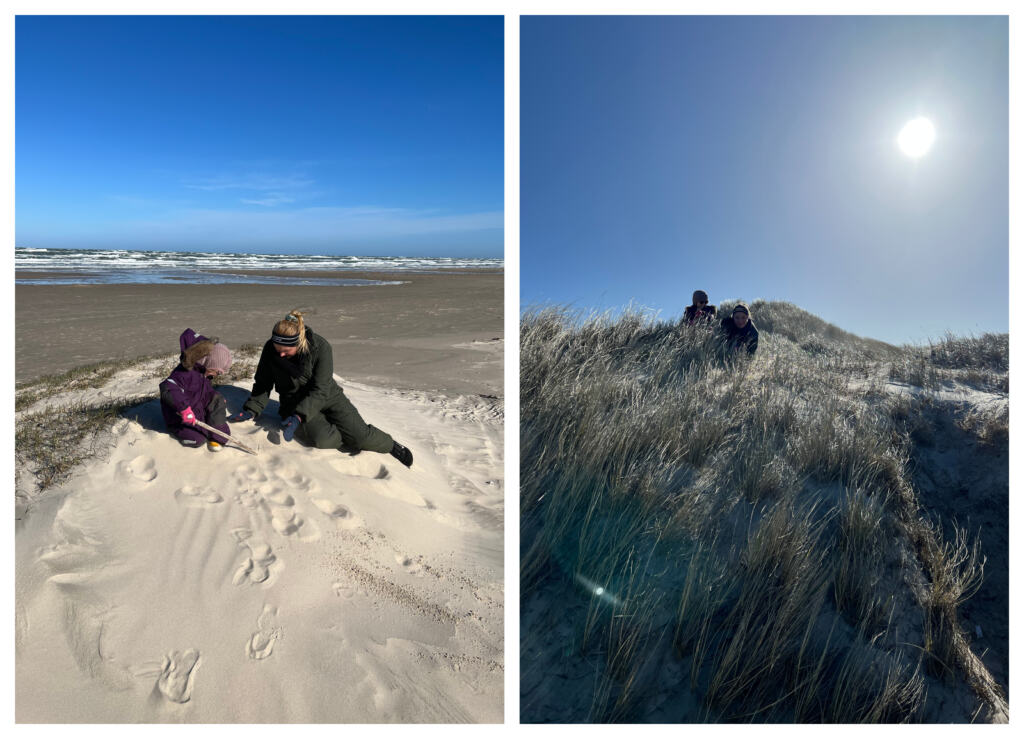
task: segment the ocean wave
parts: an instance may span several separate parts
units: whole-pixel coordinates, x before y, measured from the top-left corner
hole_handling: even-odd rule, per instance
[[[54,249],[18,247],[15,251],[15,271],[55,271],[70,270],[87,272],[114,269],[140,270],[151,269],[176,269],[190,271],[212,269],[267,270],[309,270],[416,271],[479,268],[501,269],[504,265],[503,258],[363,256],[228,253],[151,251],[137,251],[118,249],[92,250]]]

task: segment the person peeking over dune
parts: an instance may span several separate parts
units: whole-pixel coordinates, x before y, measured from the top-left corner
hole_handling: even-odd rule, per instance
[[[714,305],[710,305],[708,296],[706,292],[702,290],[696,290],[692,296],[692,305],[686,307],[683,318],[687,325],[691,326],[700,323],[709,323],[715,318],[717,309]]]
[[[745,304],[741,303],[734,307],[731,316],[723,319],[720,325],[720,329],[725,345],[730,352],[738,352],[744,349],[751,357],[756,352],[758,344],[758,332],[750,317],[749,310]]]
[[[303,312],[295,310],[273,326],[271,338],[265,343],[258,364],[251,393],[241,411],[227,419],[232,422],[241,422],[257,417],[266,407],[271,389],[279,393],[283,435],[286,442],[296,438],[313,447],[338,449],[344,446],[357,451],[364,450],[390,454],[407,467],[412,467],[413,453],[385,432],[365,422],[357,410],[333,378],[333,358],[331,344],[304,324]]]

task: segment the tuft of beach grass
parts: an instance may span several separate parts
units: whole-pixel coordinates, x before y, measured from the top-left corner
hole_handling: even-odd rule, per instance
[[[81,465],[93,459],[102,459],[117,440],[112,430],[117,422],[125,418],[130,410],[158,398],[156,384],[177,365],[177,358],[160,355],[149,355],[130,360],[109,361],[85,366],[20,384],[16,389],[15,458],[19,474],[16,483],[17,516],[23,515],[40,494],[68,480]],[[261,346],[245,345],[235,350],[233,364],[227,373],[216,378],[215,385],[246,381],[253,377]],[[106,396],[94,392],[106,386],[116,388],[118,377],[140,371],[154,378],[152,393]],[[30,489],[26,489],[26,480],[31,480]]]

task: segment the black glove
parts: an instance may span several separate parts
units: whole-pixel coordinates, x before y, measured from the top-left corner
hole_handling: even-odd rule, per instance
[[[254,418],[256,416],[251,411],[243,410],[235,414],[228,416],[227,421],[233,423],[243,422]]]
[[[413,456],[411,451],[406,447],[397,442],[393,442],[393,447],[389,453],[407,467],[411,467],[413,462]]]

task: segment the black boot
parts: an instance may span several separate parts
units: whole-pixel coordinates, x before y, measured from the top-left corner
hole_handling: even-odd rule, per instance
[[[390,454],[407,467],[411,467],[413,462],[413,456],[411,451],[406,447],[394,441]]]

